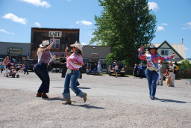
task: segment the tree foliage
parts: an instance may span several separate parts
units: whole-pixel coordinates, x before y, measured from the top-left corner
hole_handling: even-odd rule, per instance
[[[112,49],[112,53],[113,59],[121,61],[121,60],[125,60],[129,62],[131,65],[136,61],[137,55],[137,48],[141,46],[142,45],[150,43],[154,36],[156,19],[154,15],[150,13],[149,9],[148,8],[148,1],[146,0],[99,0],[100,6],[102,6],[103,10],[101,15],[95,17],[96,25],[96,29],[93,34],[94,36],[91,41],[91,43],[97,42],[98,45],[110,46]]]
[[[189,60],[182,60],[180,63],[179,68],[180,66],[179,72],[179,76],[182,78],[189,78],[190,80],[191,76],[191,61]]]
[[[181,63],[180,68],[180,70],[184,71],[189,70],[191,70],[191,61],[187,60],[183,60]]]

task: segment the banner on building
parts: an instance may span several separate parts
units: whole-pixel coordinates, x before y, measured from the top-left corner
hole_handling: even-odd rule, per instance
[[[23,49],[21,48],[11,47],[7,49],[8,55],[14,55],[12,56],[21,55],[23,54]]]

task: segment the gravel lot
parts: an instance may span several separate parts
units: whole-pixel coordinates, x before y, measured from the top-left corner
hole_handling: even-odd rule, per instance
[[[81,85],[80,86],[83,90],[88,93],[88,99],[87,103],[83,103],[82,99],[76,97],[72,92],[72,97],[73,105],[63,105],[62,102],[63,78],[60,78],[61,74],[52,73],[50,74],[51,80],[51,86],[49,95],[50,99],[49,100],[45,100],[35,97],[36,91],[41,81],[32,73],[27,76],[22,75],[21,78],[5,78],[1,73],[0,78],[0,128],[191,128],[191,84],[185,80],[180,80],[176,81],[176,87],[174,88],[163,86],[158,87],[157,94],[159,100],[151,101],[148,97],[147,83],[146,79],[142,79],[131,77],[119,77],[117,78],[105,75],[99,76],[83,75],[83,79],[80,80]]]

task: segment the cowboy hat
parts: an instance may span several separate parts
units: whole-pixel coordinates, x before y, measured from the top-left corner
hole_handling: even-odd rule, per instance
[[[80,50],[81,51],[82,51],[83,45],[82,45],[76,41],[75,43],[70,45],[70,47],[74,47]]]
[[[148,47],[148,51],[150,51],[152,49],[158,50],[157,46],[156,48],[153,44]]]
[[[42,41],[42,43],[38,46],[42,48],[43,48],[49,45],[50,44],[49,40],[46,40]]]

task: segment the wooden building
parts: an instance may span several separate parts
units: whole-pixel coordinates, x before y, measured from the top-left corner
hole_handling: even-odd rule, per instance
[[[58,55],[59,53],[60,55],[64,54],[64,52],[65,48],[71,44],[75,43],[77,40],[79,43],[79,36],[80,30],[78,29],[65,29],[47,28],[32,28],[31,31],[31,57],[32,59],[36,59],[36,51],[39,46],[39,44],[41,44],[43,40],[49,40],[51,43],[53,39],[57,42],[54,44],[52,52]]]
[[[4,57],[8,56],[12,59],[19,63],[21,63],[23,59],[29,58],[30,54],[30,43],[26,43],[10,42],[0,42],[0,58],[4,58]]]
[[[102,61],[104,62],[106,58],[106,57],[110,52],[111,54],[111,47],[107,46],[96,46],[88,45],[84,45],[83,48],[83,57],[85,62],[95,62]]]

